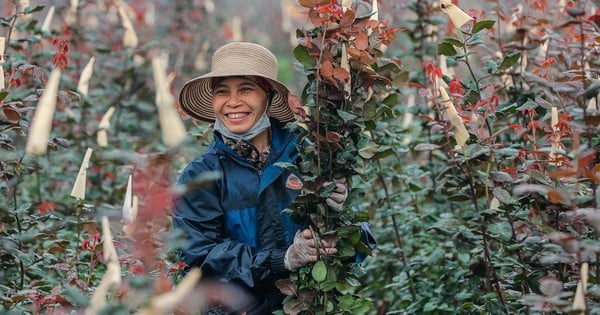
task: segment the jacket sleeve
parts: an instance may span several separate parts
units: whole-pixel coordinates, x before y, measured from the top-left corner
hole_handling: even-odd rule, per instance
[[[366,222],[360,222],[360,242],[367,247],[371,251],[376,248],[376,241],[369,224]],[[362,263],[368,254],[357,250],[355,260],[356,263]]]
[[[180,253],[181,260],[191,268],[199,266],[206,275],[216,277],[226,281],[240,281],[251,287],[260,286],[262,282],[281,278],[286,276],[288,272],[284,267],[284,261],[285,249],[268,249],[254,250],[247,244],[233,240],[225,234],[225,211],[220,207],[219,185],[215,183],[209,187],[196,189],[175,200],[175,207],[173,213],[173,227],[183,230],[187,236],[188,244]],[[193,167],[188,166],[179,179],[180,184],[187,183],[203,172],[197,164]]]

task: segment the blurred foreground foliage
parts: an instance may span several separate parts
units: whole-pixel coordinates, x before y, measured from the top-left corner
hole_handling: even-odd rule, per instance
[[[459,6],[476,19],[457,29],[435,1],[381,1],[379,18],[403,30],[383,54],[400,59],[403,75],[393,82],[393,96],[365,106],[384,115],[367,125],[373,144],[361,152],[381,153],[381,159],[363,164],[361,172],[353,177],[354,202],[369,215],[379,246],[365,262],[355,294],[372,301],[366,313],[379,314],[531,313],[576,312],[597,313],[600,307],[599,210],[600,156],[599,66],[600,18],[595,4],[579,1],[488,1],[471,5],[459,1]],[[172,91],[197,72],[205,72],[211,49],[236,38],[231,16],[214,9],[212,1],[171,2],[133,2],[124,9],[138,32],[139,43],[132,47],[123,42],[124,31],[117,1],[83,1],[74,12],[66,5],[57,5],[55,19],[49,29],[42,28],[43,17],[51,8],[7,0],[7,14],[0,21],[7,42],[2,61],[6,86],[0,93],[0,302],[5,313],[33,313],[66,312],[88,308],[91,296],[106,271],[100,217],[110,218],[124,284],[111,292],[103,313],[133,313],[149,305],[148,298],[169,291],[179,268],[175,251],[182,245],[182,236],[170,230],[168,216],[171,185],[177,171],[209,141],[207,126],[184,119],[190,135],[179,149],[170,149],[160,142],[150,59],[162,55],[170,72],[175,74]],[[25,155],[25,144],[36,105],[54,66],[63,69],[48,152],[40,156]],[[133,194],[140,198],[137,233],[125,234],[121,212],[129,175],[133,175]],[[69,195],[86,148],[94,149],[87,174],[86,199],[78,201]],[[96,145],[99,120],[112,105],[116,109],[110,124],[108,148]],[[84,66],[93,55],[96,60],[88,94],[82,94],[77,83]],[[291,52],[294,46],[275,40],[271,45],[277,52]],[[340,117],[350,122],[354,118],[342,113]]]

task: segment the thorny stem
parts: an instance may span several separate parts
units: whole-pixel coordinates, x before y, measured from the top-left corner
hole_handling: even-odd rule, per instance
[[[14,208],[13,213],[17,227],[18,233],[20,236],[22,233],[22,228],[20,219],[17,212],[18,207],[17,190],[19,183],[18,177],[16,177],[16,181],[14,186],[11,190]],[[23,261],[18,257],[16,257],[19,263],[20,275],[19,284],[18,289],[22,291],[24,284],[25,269]],[[4,167],[4,163],[0,162],[0,172],[2,172],[4,179],[7,183],[7,187],[10,187],[8,176]],[[18,240],[18,249],[22,250],[21,242]],[[19,163],[23,160],[21,159],[23,158],[19,159]]]
[[[393,213],[391,216],[393,226],[398,248],[400,248],[399,255],[402,262],[406,267],[408,264],[405,255],[405,249],[404,244],[400,235],[399,228],[396,218]],[[381,171],[382,169],[381,160],[377,160],[378,172],[377,176],[383,188],[385,196],[385,201],[387,205],[391,208],[392,203],[391,201],[389,189],[386,182],[384,177]],[[413,286],[412,278],[408,270],[404,270],[409,281],[409,287],[411,295],[414,300],[416,299],[416,293]],[[371,131],[371,136],[374,137],[373,131]]]
[[[10,43],[10,39],[15,25],[18,17],[19,7],[19,1],[15,0],[11,0],[15,7],[15,13],[13,17],[10,25],[7,31],[6,40],[6,44]],[[9,45],[6,45],[2,54],[5,55]]]
[[[588,87],[586,76],[586,71],[585,66],[586,60],[585,51],[586,47],[585,42],[584,21],[581,16],[578,15],[580,36],[579,35],[580,43],[579,41],[581,53],[580,55],[581,71],[582,90],[586,91]],[[593,144],[594,126],[586,124],[586,134],[589,147],[594,149],[598,154],[598,148],[594,148]],[[592,196],[592,208],[597,208],[597,186],[596,182],[592,180],[591,182]],[[582,101],[581,106],[583,110],[584,122],[589,122],[585,95],[582,95]],[[596,265],[595,263],[596,274],[600,274],[600,257],[600,253],[596,253]],[[597,231],[593,234],[596,241],[599,239],[599,235]],[[600,277],[596,277],[596,283],[600,285]],[[598,97],[596,97],[596,110],[598,110]],[[582,5],[580,1],[579,5]]]
[[[466,38],[463,42],[463,46],[464,56],[465,60],[464,61],[476,87],[477,92],[477,96],[478,94],[480,99],[481,95],[481,90],[478,79],[477,78],[475,74],[469,61],[467,46],[467,40]],[[488,118],[486,116],[485,123],[486,127],[491,138],[492,134],[492,129]],[[458,33],[462,39],[462,35],[460,31]]]
[[[485,259],[488,263],[489,267],[487,268],[491,273],[492,279],[490,279],[498,297],[500,302],[503,307],[506,314],[510,314],[503,296],[499,282],[491,256],[488,244],[487,231],[487,224],[484,217],[482,215],[481,229],[484,253]],[[475,208],[476,213],[480,213],[479,206],[477,200],[476,188],[474,184],[472,176],[468,176],[468,184],[471,191],[470,197],[473,204]],[[463,175],[467,175],[468,174],[473,174],[467,170],[457,161],[454,162],[459,168]]]
[[[316,80],[316,84],[315,105],[316,105],[315,122],[316,134],[320,136],[320,113],[321,107],[319,97],[320,80]],[[317,73],[321,72],[320,71],[321,61],[323,57],[323,51],[325,43],[327,32],[327,26],[325,22],[322,26],[322,30],[321,47],[318,60],[317,61]],[[321,150],[321,146],[317,144],[316,149],[317,165],[318,169],[318,173],[320,176],[322,172],[321,169],[321,156],[320,152]],[[327,132],[325,136],[327,139]]]

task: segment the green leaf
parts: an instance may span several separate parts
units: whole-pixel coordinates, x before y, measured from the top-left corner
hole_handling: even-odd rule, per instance
[[[375,154],[374,158],[379,159],[381,159],[387,157],[391,155],[395,152],[393,148],[387,147],[379,147],[376,154]]]
[[[478,22],[473,26],[472,33],[476,33],[484,29],[490,29],[494,26],[495,22],[494,20],[484,20]]]
[[[409,80],[410,76],[410,72],[408,71],[402,71],[394,78],[392,84],[395,86],[403,86]]]
[[[360,281],[351,277],[348,277],[345,279],[347,284],[354,287],[360,287],[361,285]]]
[[[502,118],[507,116],[516,112],[517,105],[515,104],[517,103],[512,103],[508,104],[503,104],[498,107],[496,113],[496,117],[498,118]]]
[[[526,102],[517,108],[518,111],[521,111],[529,109],[534,109],[538,108],[538,104],[534,101],[530,99],[529,98]]]
[[[34,7],[30,6],[26,7],[23,12],[25,14],[28,14],[36,12],[43,10],[45,6],[41,5],[38,5]]]
[[[352,295],[348,294],[345,294],[340,300],[340,301],[339,305],[342,310],[346,311],[350,311],[354,303],[354,298]]]
[[[359,116],[341,110],[337,110],[338,115],[342,118],[344,122],[348,122],[353,120],[357,118]]]
[[[511,67],[516,64],[521,55],[521,53],[519,52],[515,52],[513,53],[508,55],[504,58],[499,67],[499,69],[500,71],[505,70]]]
[[[358,143],[359,147],[358,154],[362,157],[366,159],[370,159],[374,157],[377,152],[378,147],[377,144],[372,141],[363,139]]]
[[[518,157],[519,153],[519,151],[518,149],[508,148],[501,148],[503,149],[494,150],[495,155],[496,153],[496,158],[506,158],[510,159]]]
[[[80,290],[75,287],[71,286],[68,286],[62,290],[61,295],[67,300],[74,306],[79,308],[83,308],[89,304],[89,299]]]
[[[453,56],[457,55],[457,52],[453,45],[449,43],[445,42],[438,44],[438,55]]]
[[[445,41],[443,42],[448,43],[456,47],[463,47],[463,43],[460,41],[454,38],[447,38],[443,40]]]
[[[364,118],[369,120],[375,118],[377,115],[377,103],[374,101],[370,101],[366,103],[363,110],[363,116]]]
[[[323,260],[318,260],[314,265],[311,271],[311,274],[314,280],[318,282],[321,282],[325,280],[327,276],[327,268]]]
[[[7,91],[3,91],[1,92],[0,93],[0,101],[4,100],[8,94],[8,92]]]
[[[475,90],[468,90],[465,94],[464,99],[466,103],[475,104],[479,102],[480,98],[481,98],[479,93]]]
[[[494,60],[488,60],[485,65],[482,69],[484,72],[492,74],[493,73],[497,73],[498,71],[498,66]]]
[[[311,57],[309,54],[309,52],[307,47],[302,45],[298,45],[293,51],[293,53],[296,59],[306,68],[313,68],[317,65],[316,64],[315,58]]]
[[[22,204],[15,212],[18,214],[24,213],[29,210],[32,206],[33,204],[29,202]]]
[[[600,83],[595,83],[597,84],[593,84],[587,91],[586,89],[585,95],[587,99],[591,99],[598,96],[598,93],[600,93]]]

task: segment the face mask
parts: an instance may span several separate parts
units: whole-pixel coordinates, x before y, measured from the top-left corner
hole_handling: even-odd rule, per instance
[[[242,134],[233,133],[217,118],[214,125],[214,130],[219,132],[222,135],[226,137],[237,141],[242,140],[249,141],[254,138],[261,133],[266,130],[271,126],[269,118],[265,112],[261,117],[249,130]]]

